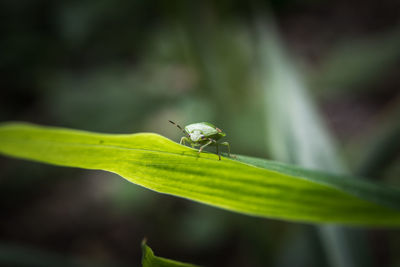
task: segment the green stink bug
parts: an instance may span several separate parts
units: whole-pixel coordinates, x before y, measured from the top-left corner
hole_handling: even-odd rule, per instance
[[[204,148],[210,145],[216,146],[216,151],[220,161],[221,157],[219,151],[219,145],[223,145],[227,146],[228,150],[228,156],[230,156],[230,146],[228,142],[217,143],[217,141],[227,135],[215,126],[209,123],[205,122],[190,124],[184,127],[184,129],[179,125],[174,122],[169,120],[169,122],[177,126],[185,135],[181,138],[180,143],[186,145],[187,142],[193,147],[201,146],[198,152],[200,154]]]

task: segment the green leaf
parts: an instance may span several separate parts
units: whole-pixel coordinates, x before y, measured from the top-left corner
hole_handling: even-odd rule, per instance
[[[0,154],[63,166],[103,170],[115,173],[134,183],[158,192],[174,195],[233,211],[255,216],[313,223],[333,223],[357,225],[400,226],[400,195],[398,189],[345,177],[334,176],[268,161],[240,156],[235,161],[224,157],[220,162],[215,154],[205,153],[198,154],[196,150],[180,145],[159,135],[150,133],[126,134],[103,134],[60,128],[39,126],[21,123],[5,123],[0,126]]]
[[[149,246],[146,245],[145,239],[142,243],[142,267],[196,267],[197,265],[179,262],[177,261],[155,256],[152,250]]]
[[[260,63],[262,73],[260,84],[264,90],[265,115],[267,124],[267,142],[270,154],[273,158],[290,163],[297,164],[307,168],[316,168],[320,170],[341,173],[346,172],[346,167],[337,153],[335,143],[324,123],[314,103],[300,72],[285,46],[272,19],[268,21],[260,17],[260,23],[257,28],[259,37]],[[325,225],[317,228],[329,264],[321,264],[340,267],[370,266],[371,261],[365,234],[360,231],[355,231],[337,226]],[[355,187],[350,184],[337,185],[336,183],[353,183],[352,179],[336,179],[326,179],[335,184],[345,191],[352,188],[350,193],[362,197],[361,192],[367,189],[368,184],[361,185],[359,181]],[[380,201],[384,199],[374,193],[366,195],[375,195],[374,199]],[[346,64],[342,64],[343,69],[348,69]],[[399,194],[395,191],[394,196]],[[306,174],[307,178],[312,176]],[[360,190],[360,186],[365,188]],[[399,202],[394,199],[394,203]]]

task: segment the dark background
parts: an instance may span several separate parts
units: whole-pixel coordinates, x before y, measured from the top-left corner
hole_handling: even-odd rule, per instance
[[[274,19],[279,33],[290,53],[291,59],[297,63],[327,125],[337,140],[339,149],[354,171],[373,140],[382,138],[383,157],[366,164],[362,175],[391,184],[399,186],[400,166],[396,128],[400,121],[400,1],[315,1],[311,0],[236,1],[124,1],[120,0],[80,1],[20,1],[2,0],[0,4],[0,122],[14,120],[111,133],[156,132],[178,141],[180,132],[168,123],[168,118],[184,124],[199,121],[213,122],[227,133],[234,153],[268,158],[270,154],[264,144],[263,116],[258,101],[260,94],[252,74],[257,71],[257,57],[253,52],[255,20],[260,17]],[[52,166],[0,157],[0,266],[140,266],[140,242],[145,236],[157,255],[207,266],[329,266],[332,262],[322,247],[318,234],[312,226],[244,216],[150,191],[130,183],[113,174]],[[400,266],[400,236],[397,230],[368,229],[366,237],[371,266]]]

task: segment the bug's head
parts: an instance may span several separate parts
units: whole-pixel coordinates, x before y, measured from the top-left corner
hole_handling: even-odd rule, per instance
[[[201,132],[195,131],[193,132],[189,135],[191,140],[194,142],[198,142],[202,140],[204,140],[205,137]]]

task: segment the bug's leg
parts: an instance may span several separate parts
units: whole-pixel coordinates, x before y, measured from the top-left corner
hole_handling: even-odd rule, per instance
[[[209,140],[209,142],[208,142],[202,146],[200,148],[198,152],[200,154],[205,147],[209,145],[213,142],[213,140]]]
[[[188,143],[192,145],[192,144],[188,138],[184,136],[184,137],[181,138],[180,143],[181,145],[185,145],[186,147],[187,143]],[[182,152],[182,154],[185,154],[185,152]]]
[[[186,145],[187,137],[182,137],[180,141],[180,144]]]
[[[230,144],[227,142],[224,142],[220,143],[220,145],[223,145],[227,146],[228,150],[228,157],[230,157]]]
[[[220,144],[216,143],[215,142],[216,148],[216,152],[219,158],[220,161],[221,159],[221,155],[220,157],[219,149],[218,145]]]

